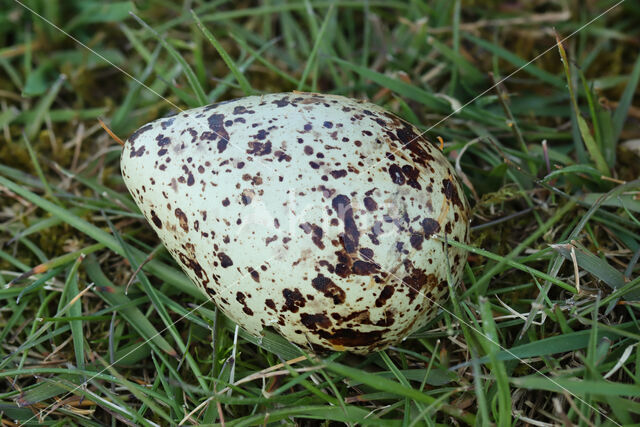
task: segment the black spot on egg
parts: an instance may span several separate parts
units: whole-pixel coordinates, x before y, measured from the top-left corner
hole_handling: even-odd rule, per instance
[[[331,176],[335,179],[343,178],[343,177],[347,176],[347,171],[343,169],[339,169],[341,170],[334,170],[330,172]]]
[[[410,239],[410,243],[413,248],[419,250],[422,248],[422,244],[424,240],[424,236],[420,233],[412,233]]]
[[[389,174],[393,183],[400,185],[403,185],[405,182],[405,177],[403,173],[401,168],[396,164],[393,164],[389,166]]]
[[[223,114],[212,114],[208,119],[209,127],[213,133],[219,137],[219,141],[217,143],[217,148],[220,153],[224,152],[229,142],[229,135],[226,130],[224,126],[224,118],[225,118]]]
[[[345,291],[338,286],[329,278],[324,276],[323,274],[319,274],[317,277],[312,280],[312,286],[319,291],[322,292],[325,297],[332,299],[334,304],[340,304],[344,303],[346,296]]]
[[[379,270],[380,266],[373,262],[361,261],[363,260],[358,260],[353,263],[352,270],[353,274],[360,275],[371,275],[377,273]]]
[[[217,256],[220,261],[220,264],[224,269],[233,265],[233,262],[231,258],[223,252],[218,252]]]
[[[272,101],[272,104],[274,104],[279,108],[285,107],[285,106],[289,105],[289,98],[285,96],[278,100]]]
[[[270,141],[263,143],[255,141],[250,141],[248,144],[250,148],[246,150],[247,154],[261,156],[271,153],[272,145]]]
[[[300,316],[302,324],[306,326],[309,329],[314,331],[319,328],[326,329],[331,328],[332,324],[331,320],[324,314],[320,313],[316,314],[312,314],[302,313]]]
[[[174,212],[175,215],[179,222],[180,227],[186,232],[190,231],[189,230],[188,222],[186,214],[180,208],[176,208]]]
[[[129,138],[127,142],[132,145],[134,145],[137,139],[146,132],[152,129],[154,125],[150,124],[148,124],[141,127],[132,134]]]
[[[145,146],[143,145],[139,147],[137,151],[132,148],[130,154],[130,156],[131,158],[136,157],[142,157],[145,151]]]
[[[367,196],[367,197],[364,198],[364,203],[367,210],[371,212],[377,210],[377,204],[373,198]]]
[[[151,210],[151,215],[152,221],[155,225],[156,227],[161,228],[162,228],[162,223],[161,221],[154,210]]]
[[[424,218],[421,224],[423,229],[424,235],[424,236],[428,238],[430,236],[439,232],[440,230],[440,224],[435,219],[431,218]]]
[[[385,305],[387,301],[391,298],[395,291],[394,287],[390,285],[386,285],[382,290],[379,295],[375,302],[376,307],[381,307]]]
[[[298,312],[300,308],[304,307],[306,303],[305,299],[297,288],[293,290],[286,288],[282,291],[285,301],[285,303],[282,309],[284,311],[290,311],[294,313]]]
[[[350,200],[346,195],[341,194],[332,199],[332,208],[336,211],[338,218],[344,223],[344,232],[342,235],[342,240],[346,251],[350,253],[355,252],[359,244],[359,237],[360,235],[356,224],[353,217],[353,212]]]

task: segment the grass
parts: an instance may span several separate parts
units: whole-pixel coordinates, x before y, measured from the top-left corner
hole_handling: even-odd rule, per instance
[[[29,7],[100,54],[100,58],[28,10],[7,0],[0,9],[0,415],[3,425],[175,425],[179,423],[213,425],[490,425],[624,425],[640,421],[640,330],[637,317],[640,306],[640,156],[625,141],[638,140],[640,59],[637,54],[640,6],[628,0],[593,22],[589,22],[618,2],[607,0],[557,3],[480,1],[227,1],[26,1]],[[397,346],[365,356],[336,353],[313,356],[270,331],[258,339],[237,328],[195,289],[161,246],[128,195],[119,172],[119,147],[98,125],[100,117],[123,139],[142,124],[175,111],[239,96],[295,90],[320,91],[373,100],[425,130],[428,139],[444,138],[446,153],[463,177],[473,210],[473,233],[464,278],[436,319]]]

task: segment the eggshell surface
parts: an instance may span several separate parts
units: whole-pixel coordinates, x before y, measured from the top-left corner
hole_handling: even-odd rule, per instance
[[[445,244],[436,235],[467,243],[469,235],[469,207],[454,171],[438,147],[422,137],[416,128],[376,105],[339,96],[304,93],[283,93],[242,98],[190,110],[143,125],[126,141],[121,158],[122,175],[133,198],[170,253],[196,285],[211,298],[226,315],[251,334],[259,336],[264,328],[272,327],[290,341],[309,350],[326,349],[367,353],[393,345],[432,319],[448,294],[448,269],[455,284],[460,281],[467,252]]]

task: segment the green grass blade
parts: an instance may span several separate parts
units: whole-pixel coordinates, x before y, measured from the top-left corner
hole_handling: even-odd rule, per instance
[[[450,102],[432,93],[411,84],[406,83],[383,74],[338,58],[332,58],[333,61],[356,72],[364,78],[375,82],[379,85],[397,93],[399,96],[419,102],[433,111],[445,114],[452,112],[452,106]],[[510,130],[504,119],[476,107],[469,105],[455,113],[457,117],[473,120],[505,130]]]
[[[569,261],[572,262],[572,251],[575,255],[578,266],[594,275],[594,276],[608,285],[616,291],[626,285],[627,281],[622,273],[613,267],[608,263],[590,252],[578,242],[571,242],[573,243],[551,245],[551,247]],[[631,300],[636,300],[640,299],[640,290],[636,290],[628,293],[625,298]]]
[[[66,32],[71,32],[77,28],[88,24],[106,22],[117,22],[122,21],[128,17],[130,12],[134,12],[135,8],[133,2],[129,1],[101,2],[91,2],[87,1],[80,4],[82,10],[72,18],[64,27]]]
[[[68,389],[59,385],[62,382],[78,385],[82,384],[83,378],[75,374],[61,374],[52,378],[48,378],[35,386],[27,390],[15,401],[21,406],[29,406],[46,400],[64,393]]]
[[[629,110],[632,104],[636,89],[640,80],[640,56],[638,56],[633,69],[630,75],[626,86],[619,103],[613,115],[613,141],[618,141],[628,115]]]
[[[27,136],[23,132],[23,140],[27,149],[36,173],[40,179],[43,185],[43,187],[48,198],[54,201],[58,204],[60,204],[60,202],[55,196],[48,181],[45,177],[41,167],[38,161],[37,156]]]
[[[144,339],[150,341],[160,349],[174,358],[178,357],[178,353],[157,330],[142,312],[136,307],[132,305],[132,302],[121,287],[115,286],[104,274],[100,268],[95,257],[89,256],[85,262],[85,268],[90,278],[97,285],[96,294],[113,307],[118,307],[118,314],[124,318],[140,335]]]
[[[326,369],[346,377],[356,379],[362,383],[375,389],[388,392],[414,400],[414,401],[429,404],[433,403],[436,399],[431,396],[409,387],[407,387],[397,382],[371,374],[367,372],[340,364],[335,362],[325,363]],[[445,413],[470,424],[474,424],[475,415],[449,405],[444,405],[440,408]]]
[[[505,264],[530,274],[541,279],[546,280],[561,287],[566,290],[573,293],[577,293],[577,290],[572,286],[546,273],[544,273],[527,265],[522,264],[516,261],[510,260],[504,257],[485,250],[468,245],[457,241],[449,240],[448,243],[452,246],[464,249],[472,253],[486,257],[490,259],[503,262]]]
[[[85,120],[96,119],[104,115],[108,111],[108,107],[97,107],[99,108],[81,109],[54,109],[47,112],[49,118],[53,123],[60,122],[69,122],[75,120]],[[26,124],[32,127],[34,123],[40,119],[39,111],[29,110],[20,113],[11,120],[10,123]],[[39,127],[33,131],[37,134]]]
[[[29,294],[45,285],[51,278],[58,274],[62,271],[64,267],[58,267],[50,270],[45,273],[40,277],[32,283],[24,287],[20,287],[12,286],[8,288],[0,289],[0,300],[5,299],[11,298],[17,296],[16,300],[16,304],[19,304],[22,297]]]
[[[602,153],[592,135],[588,125],[583,117],[579,115],[577,115],[578,126],[582,137],[588,152],[589,152],[592,159],[602,174],[606,176],[610,176],[610,171]]]
[[[535,65],[511,52],[488,41],[479,38],[466,31],[462,36],[470,41],[488,51],[510,63],[518,68],[525,67],[521,70],[535,77],[541,81],[550,84],[555,87],[562,89],[564,88],[564,82],[558,77],[543,70]]]
[[[67,176],[74,179],[93,190],[97,195],[111,200],[118,204],[122,205],[133,212],[139,212],[137,205],[125,194],[114,190],[102,184],[98,183],[96,179],[77,174],[63,168],[59,169]]]
[[[280,335],[268,329],[262,331],[263,336],[257,338],[240,328],[239,335],[243,339],[268,351],[281,357],[285,360],[291,360],[304,354],[294,345]],[[203,307],[198,307],[197,311],[212,321],[215,319],[215,312]],[[224,316],[223,319],[224,328],[230,331],[234,331],[236,324]]]
[[[323,22],[318,34],[311,52],[309,56],[306,60],[306,64],[299,82],[297,90],[302,90],[307,80],[309,74],[312,68],[317,66],[317,57],[318,51],[320,47],[323,42],[323,38],[334,9],[333,3],[326,14]]]
[[[125,378],[115,370],[111,364],[108,364],[100,358],[99,361],[104,367],[104,369],[109,371],[114,377],[118,379],[121,384],[129,390],[132,394],[146,405],[152,410],[152,414],[160,416],[171,423],[172,417],[168,414],[156,403],[154,398],[149,398],[144,388],[140,388],[135,384]]]
[[[640,213],[640,201],[635,199],[633,195],[629,194],[624,195],[620,195],[617,197],[611,197],[606,200],[602,202],[602,206],[606,206],[620,208],[625,208],[637,213]],[[599,193],[588,193],[581,197],[581,200],[587,205],[591,205],[607,194]],[[636,186],[640,186],[640,181],[635,181],[637,182]]]
[[[578,174],[578,173],[590,175],[594,177],[598,177],[601,175],[600,171],[589,165],[571,165],[566,167],[553,171],[545,176],[542,180],[542,182],[548,182],[557,177],[562,175],[569,174]]]
[[[181,66],[190,85],[196,96],[198,102],[200,106],[206,105],[208,104],[208,100],[203,89],[198,80],[197,77],[183,56],[169,43],[162,37],[151,27],[133,13],[130,14],[143,26],[152,32],[157,39],[169,53]]]
[[[276,39],[272,40],[261,47],[260,51],[257,51],[249,46],[245,40],[235,34],[231,33],[230,35],[243,49],[247,51],[250,55],[261,63],[271,71],[290,83],[297,85],[300,84],[298,80],[286,73],[276,66],[264,58],[260,53],[278,40]]]
[[[164,331],[168,330],[176,343],[182,357],[186,358],[187,362],[191,368],[200,385],[205,392],[209,392],[208,387],[202,378],[203,376],[188,349],[183,342],[181,335],[176,328],[176,324],[170,317],[166,307],[159,296],[159,292],[154,288],[142,270],[138,271],[139,265],[134,258],[127,244],[123,241],[115,228],[107,218],[107,222],[114,235],[124,250],[131,267],[137,271],[137,276],[144,288],[145,292],[149,297],[152,304],[165,326]]]
[[[203,33],[214,47],[229,69],[232,72],[243,91],[246,96],[254,94],[255,92],[251,85],[244,75],[220,43],[215,37],[202,23],[195,12],[192,9],[191,13],[198,26]]]
[[[606,160],[607,160],[610,167],[614,166],[612,162],[608,162],[610,158],[614,159],[616,157],[612,157],[610,151],[614,148],[608,145],[614,145],[612,141],[607,141],[603,140],[603,136],[600,127],[600,122],[598,118],[597,109],[600,106],[596,106],[594,100],[594,95],[592,92],[592,88],[589,86],[582,70],[577,70],[586,96],[589,112],[593,126],[595,140],[598,146],[602,151]]]
[[[137,79],[138,81],[132,80],[129,85],[129,89],[123,101],[118,108],[113,114],[111,118],[111,126],[113,131],[117,134],[126,130],[130,127],[134,127],[128,123],[131,119],[130,115],[135,106],[135,104],[139,102],[140,93],[144,87],[144,86],[138,82],[144,82],[148,79],[155,67],[162,47],[158,45],[151,56],[146,66]],[[131,35],[131,39],[135,40],[135,36]]]
[[[0,54],[0,65],[8,76],[16,88],[20,90],[24,90],[22,80],[15,67],[5,58]],[[0,48],[0,53],[2,50]]]
[[[320,405],[295,405],[286,408],[278,409],[271,411],[267,414],[258,414],[226,421],[226,426],[237,426],[264,425],[281,421],[285,422],[293,417],[297,419],[307,419],[327,421],[333,421],[358,425],[365,425],[387,427],[398,427],[402,425],[400,421],[381,419],[371,415],[370,412],[355,406],[347,406],[347,412],[345,413],[342,408]]]
[[[113,236],[96,226],[83,219],[72,214],[67,210],[39,196],[23,187],[18,185],[4,177],[0,175],[0,183],[31,202],[52,214],[60,218],[65,222],[99,242],[103,243],[107,247],[122,256],[125,256],[125,252]],[[201,302],[206,298],[190,281],[184,274],[156,260],[152,260],[144,266],[149,271],[175,286],[182,291],[191,295]],[[137,261],[141,262],[146,258],[146,254],[139,250],[132,247],[132,251]]]
[[[30,301],[28,299],[19,304],[13,305],[12,310],[12,314],[6,322],[2,330],[0,330],[0,342],[4,342],[8,334],[12,331],[14,326],[21,320],[23,313],[27,305]]]
[[[44,121],[44,118],[51,106],[66,79],[65,75],[61,74],[43,98],[38,103],[36,107],[33,111],[34,118],[27,126],[25,130],[26,135],[29,140],[35,139]]]
[[[486,298],[480,297],[479,302],[481,307],[482,325],[484,336],[481,342],[488,355],[491,365],[491,373],[496,382],[497,388],[496,392],[498,400],[497,425],[505,427],[511,425],[511,398],[509,385],[509,381],[504,363],[497,358],[498,351],[501,348],[500,341],[491,309],[491,306]]]
[[[427,36],[427,43],[438,51],[458,70],[464,78],[469,79],[469,84],[474,85],[486,80],[486,76],[458,52],[455,51],[448,46],[441,42],[433,36]]]
[[[571,66],[563,46],[559,39],[558,40],[557,45],[563,64],[568,89],[578,127],[579,132],[590,156],[596,167],[603,175],[610,176],[610,171],[601,151],[593,137],[587,123],[581,114],[573,87],[573,81],[571,71]]]
[[[496,360],[506,361],[538,357],[569,352],[586,348],[589,342],[590,334],[589,330],[574,332],[567,332],[529,343],[510,348],[509,351],[502,350],[496,354]],[[598,340],[605,338],[615,341],[623,336],[622,332],[618,333],[613,331],[605,332],[599,329],[598,334]],[[631,321],[623,324],[617,325],[620,331],[633,330],[636,326]],[[454,370],[472,365],[470,360],[450,368]],[[484,364],[491,360],[486,356],[479,359],[479,363]]]
[[[463,296],[470,295],[473,291],[480,295],[485,295],[486,288],[493,277],[504,269],[504,266],[508,265],[508,261],[512,260],[561,220],[566,215],[574,209],[576,205],[575,202],[570,201],[557,210],[552,217],[539,227],[503,258],[498,258],[498,263],[490,268],[467,290]]]
[[[582,397],[588,394],[593,394],[599,396],[615,396],[640,397],[640,385],[634,384],[615,383],[606,381],[590,381],[588,380],[578,381],[568,378],[546,378],[535,376],[530,376],[526,377],[511,378],[511,383],[518,387],[530,389],[543,390],[563,393],[567,390],[572,394]]]
[[[403,386],[407,387],[411,387],[409,382],[400,369],[396,366],[384,350],[378,353],[378,354],[393,375],[396,380],[400,382]],[[420,412],[424,412],[424,407],[421,403],[415,402],[416,406]],[[407,398],[406,402],[407,406],[410,402]],[[409,405],[406,409],[410,409]],[[405,413],[408,414],[409,410]]]
[[[84,258],[84,255],[78,258],[74,264],[69,274],[67,282],[65,284],[67,299],[67,304],[71,305],[66,317],[75,318],[82,316],[82,305],[81,300],[77,299],[79,295],[78,280],[78,269]],[[84,354],[85,356],[84,343],[83,324],[82,320],[71,320],[70,324],[76,360],[76,366],[80,369],[84,369],[85,365]]]

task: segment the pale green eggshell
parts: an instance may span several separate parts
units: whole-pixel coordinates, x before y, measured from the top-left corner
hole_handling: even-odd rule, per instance
[[[448,293],[445,243],[432,236],[447,234],[448,239],[467,242],[469,233],[469,207],[453,169],[437,147],[420,136],[417,129],[376,105],[339,96],[304,93],[283,93],[249,97],[185,111],[144,125],[127,140],[121,158],[122,173],[129,191],[160,239],[196,285],[211,298],[226,315],[250,333],[259,336],[264,327],[272,327],[290,341],[310,349],[322,348],[367,353],[398,342],[434,316]],[[467,254],[462,249],[447,248],[453,281],[459,282]]]

